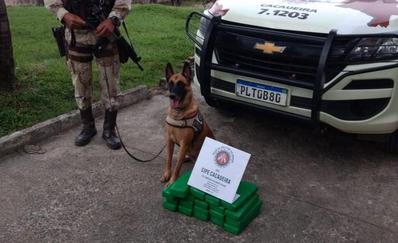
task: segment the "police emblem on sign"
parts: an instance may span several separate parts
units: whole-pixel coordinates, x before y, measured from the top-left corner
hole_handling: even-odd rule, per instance
[[[214,156],[214,160],[218,166],[223,167],[227,166],[229,163],[233,163],[234,157],[232,152],[229,148],[225,147],[221,147],[217,149],[216,149],[214,153],[213,154]]]

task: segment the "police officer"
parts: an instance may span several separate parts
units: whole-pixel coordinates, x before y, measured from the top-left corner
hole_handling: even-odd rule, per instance
[[[75,90],[75,97],[80,113],[83,126],[82,130],[75,140],[76,146],[83,146],[89,143],[91,139],[97,132],[92,111],[92,64],[93,56],[95,56],[99,71],[99,75],[101,96],[101,100],[106,108],[103,129],[103,138],[110,149],[119,149],[121,146],[120,141],[115,132],[116,121],[119,104],[118,100],[119,92],[119,73],[120,65],[117,47],[114,41],[114,29],[117,28],[126,16],[131,8],[131,0],[45,0],[46,7],[54,13],[58,19],[66,26],[65,35],[68,50],[67,59],[67,63],[72,76],[72,80]],[[101,38],[108,38],[111,42],[104,47],[101,52],[96,52],[94,48]],[[101,14],[103,18],[99,18]]]

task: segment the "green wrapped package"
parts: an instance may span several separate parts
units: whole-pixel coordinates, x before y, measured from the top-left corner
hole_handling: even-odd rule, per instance
[[[221,206],[215,206],[211,205],[210,208],[212,210],[222,215],[224,215],[225,211],[225,208]]]
[[[185,207],[182,205],[178,205],[178,212],[182,213],[183,214],[188,216],[192,216],[193,210],[193,208],[189,208]]]
[[[221,201],[221,200],[215,197],[208,194],[206,194],[205,197],[205,201],[209,203],[211,207],[212,206],[219,206]]]
[[[255,194],[241,207],[236,211],[232,211],[227,209],[225,212],[225,215],[230,218],[237,221],[240,221],[260,200],[258,195],[256,194]]]
[[[203,221],[208,221],[209,219],[209,211],[205,209],[203,209],[197,206],[194,206],[193,213],[193,215],[194,217]]]
[[[237,199],[231,204],[227,202],[223,201],[222,202],[222,206],[223,206],[229,210],[231,211],[235,211],[239,208],[246,202],[256,193],[257,189],[256,185],[255,185],[252,183],[246,181],[242,181],[239,186],[237,191],[237,195],[238,193],[240,195],[238,199]]]
[[[190,201],[194,203],[195,199],[192,194],[188,194],[186,197],[181,199],[182,200]]]
[[[172,211],[177,211],[178,205],[177,203],[174,203],[167,201],[167,199],[163,201],[163,206],[164,208],[169,210]]]
[[[177,199],[171,194],[170,187],[168,187],[164,189],[163,188],[162,195],[168,202],[174,203],[177,203]]]
[[[233,234],[238,235],[240,234],[243,229],[236,227],[233,226],[228,224],[224,223],[223,227],[225,231],[226,231]]]
[[[189,191],[188,181],[191,174],[191,171],[188,171],[178,178],[173,184],[169,186],[171,195],[178,198],[185,198],[188,196],[190,189]]]
[[[217,211],[212,210],[214,209],[210,209],[210,214],[223,219],[224,220],[225,215],[221,213],[220,213]]]
[[[217,225],[222,227],[224,224],[224,218],[225,220],[224,214],[220,214],[219,212],[215,211],[212,209],[211,208],[209,212],[210,214],[210,221]]]
[[[223,216],[221,217],[216,214],[215,214],[211,212],[210,213],[210,221],[219,226],[223,227],[224,225],[224,218]]]
[[[227,217],[227,218],[224,224],[224,230],[233,234],[237,234],[236,235],[240,234],[255,217],[257,217],[260,212],[262,203],[261,201],[258,201],[255,207],[246,215],[245,216],[241,221],[237,221],[231,220]]]
[[[240,234],[255,217],[257,217],[260,212],[262,204],[260,197],[256,194],[257,188],[254,184],[244,181],[241,182],[238,188],[237,194],[239,194],[239,198],[235,200],[232,204],[228,203],[197,189],[188,186],[188,181],[191,173],[189,170],[180,177],[171,185],[163,190],[162,194],[164,198],[163,207],[171,211],[177,211],[185,215],[194,217],[205,222],[209,220],[216,225],[220,226],[226,231],[236,235]]]
[[[208,210],[209,207],[207,202],[199,200],[200,199],[195,199],[194,203],[195,205],[196,206],[206,210]]]
[[[191,187],[190,186],[190,191],[193,196],[198,199],[204,201],[205,199],[205,193],[195,188]]]
[[[194,205],[194,202],[192,200],[186,199],[180,199],[179,201],[179,205],[181,205],[187,208],[191,208],[192,209]]]
[[[230,226],[238,228],[242,230],[256,217],[257,217],[260,211],[262,205],[262,201],[260,200],[258,201],[257,201],[253,208],[251,208],[247,214],[239,221],[234,220],[228,217],[225,218],[225,224],[229,225]]]

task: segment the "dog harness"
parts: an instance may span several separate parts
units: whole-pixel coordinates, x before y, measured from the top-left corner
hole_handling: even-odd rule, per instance
[[[196,115],[191,118],[184,119],[182,120],[178,120],[174,119],[168,115],[166,119],[166,123],[171,126],[179,128],[192,128],[194,131],[195,135],[200,133],[202,131],[204,123],[204,119],[201,113],[198,111]]]

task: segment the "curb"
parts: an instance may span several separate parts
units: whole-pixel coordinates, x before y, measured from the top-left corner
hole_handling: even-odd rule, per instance
[[[47,138],[58,134],[79,124],[80,124],[80,115],[78,110],[75,110],[37,124],[31,127],[21,130],[0,138],[0,157],[10,153],[20,148],[25,145],[33,144]],[[150,97],[150,93],[147,86],[142,85],[135,88],[122,92],[120,96],[120,109],[139,102]],[[102,102],[97,102],[93,104],[93,113],[95,117],[102,116],[104,112]]]

